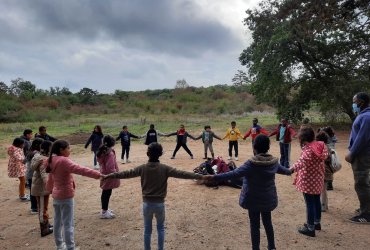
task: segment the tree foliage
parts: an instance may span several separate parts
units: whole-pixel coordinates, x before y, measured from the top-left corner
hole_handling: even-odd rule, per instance
[[[187,80],[183,79],[181,80],[177,80],[176,83],[175,88],[178,89],[184,89],[189,87],[189,84],[185,81]]]
[[[243,71],[242,70],[238,70],[237,72],[232,79],[232,81],[233,85],[239,87],[245,84],[247,84],[248,78],[247,79],[247,74]]]
[[[257,9],[247,10],[247,17],[244,22],[252,33],[253,43],[240,54],[240,62],[247,67],[251,83],[251,91],[256,97],[258,102],[264,102],[277,107],[279,116],[286,116],[294,120],[303,120],[303,112],[315,104],[321,112],[343,112],[353,118],[351,107],[352,97],[357,91],[368,91],[370,87],[370,5],[368,0],[347,0],[343,1],[333,0],[263,0]]]

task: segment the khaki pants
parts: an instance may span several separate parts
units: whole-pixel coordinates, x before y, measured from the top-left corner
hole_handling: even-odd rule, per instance
[[[323,189],[321,195],[321,203],[322,211],[324,211],[328,210],[328,201],[327,190],[328,182],[330,181],[324,181]]]

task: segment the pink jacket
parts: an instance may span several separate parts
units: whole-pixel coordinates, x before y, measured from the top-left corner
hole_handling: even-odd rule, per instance
[[[315,141],[305,145],[302,149],[302,153],[299,160],[295,163],[292,167],[297,174],[293,184],[295,185],[297,190],[304,193],[311,194],[321,194],[323,188],[324,182],[325,169],[324,162],[328,156],[328,152],[327,147],[323,142],[319,141]]]
[[[112,173],[119,172],[118,164],[117,164],[115,151],[112,149],[105,154],[99,157],[98,160],[100,167],[100,173],[106,175]],[[103,190],[118,188],[120,185],[120,179],[106,179],[108,180],[101,181],[100,186]]]
[[[75,163],[67,157],[61,156],[52,156],[51,171],[49,174],[46,186],[47,190],[52,193],[52,197],[59,200],[68,199],[74,197],[75,188],[75,184],[72,173],[92,178],[99,179],[101,175],[99,172],[82,166]],[[49,163],[46,160],[45,164]]]
[[[11,178],[17,178],[25,176],[26,169],[25,166],[24,162],[25,158],[22,147],[21,149],[12,145],[8,149],[9,160],[8,165],[8,176]]]

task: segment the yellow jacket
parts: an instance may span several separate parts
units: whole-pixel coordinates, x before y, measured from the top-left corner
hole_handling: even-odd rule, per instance
[[[226,134],[223,139],[228,138],[230,142],[231,141],[237,141],[238,139],[238,137],[243,138],[241,135],[241,133],[239,129],[235,127],[236,128],[228,128],[227,132],[226,133]]]

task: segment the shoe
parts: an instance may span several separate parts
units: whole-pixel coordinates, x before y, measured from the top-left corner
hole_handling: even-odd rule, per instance
[[[355,210],[355,214],[358,215],[362,214],[361,213],[361,209],[359,208]]]
[[[93,168],[93,169],[98,170],[100,169],[99,165],[95,165]]]
[[[126,163],[131,163],[131,161],[127,159]]]
[[[238,161],[238,157],[235,157],[235,161]]]
[[[30,196],[29,195],[25,195],[18,198],[22,201],[30,201]]]
[[[328,191],[332,191],[333,190],[333,186],[332,182],[328,182],[327,185],[327,189]]]
[[[67,248],[65,242],[63,242],[61,246],[57,247],[57,250],[67,250]]]
[[[315,230],[309,230],[307,226],[308,225],[304,225],[304,226],[298,229],[298,232],[304,235],[312,237],[315,237]]]
[[[194,159],[193,155],[192,157],[191,155],[191,159]]]
[[[111,212],[109,210],[105,210],[107,211],[101,213],[100,218],[103,219],[111,219],[115,218],[115,215]]]
[[[227,160],[231,160],[231,157],[228,157]]]
[[[350,222],[354,223],[363,224],[370,224],[370,215],[365,215],[363,214],[361,215],[362,214],[355,216],[349,219],[350,221]]]
[[[121,159],[121,164],[125,164],[125,160]]]
[[[316,230],[320,231],[321,229],[321,223],[317,223],[319,224],[315,224],[315,230]],[[304,223],[304,226],[308,228],[306,223]]]
[[[35,211],[35,209],[31,209],[30,212],[31,216],[32,215],[38,214],[37,208]]]
[[[169,159],[175,159],[175,156],[173,156]]]
[[[40,223],[41,237],[43,237],[53,233],[53,228],[50,228],[49,225],[48,221],[44,221],[46,222]]]

